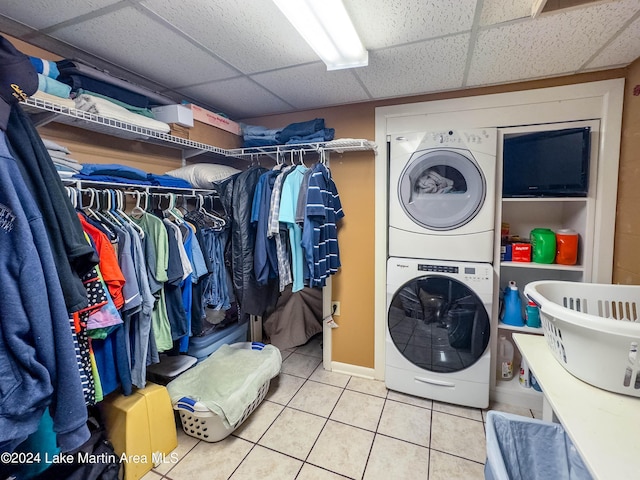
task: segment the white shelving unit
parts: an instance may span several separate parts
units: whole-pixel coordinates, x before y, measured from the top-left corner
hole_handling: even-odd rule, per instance
[[[543,227],[556,231],[560,229],[571,229],[577,232],[579,236],[578,261],[576,265],[543,264],[527,262],[500,261],[500,234],[496,235],[495,258],[495,269],[497,280],[496,300],[502,297],[502,293],[508,282],[514,279],[519,288],[524,309],[526,299],[522,292],[527,283],[538,280],[549,279],[582,282],[592,281],[593,265],[599,260],[594,248],[594,238],[596,203],[599,199],[596,180],[598,169],[599,121],[581,121],[499,129],[498,140],[498,185],[502,186],[502,147],[504,138],[512,134],[587,126],[592,127],[589,191],[588,197],[560,197],[504,198],[500,195],[501,188],[497,188],[496,232],[500,232],[502,222],[509,223],[509,235],[517,235],[524,239],[529,239],[530,233],[534,228]],[[515,348],[514,369],[514,379],[508,382],[494,378],[492,388],[493,398],[502,402],[542,411],[543,394],[531,388],[524,388],[519,384],[518,375],[521,358],[519,352]],[[510,339],[513,332],[537,335],[543,335],[542,328],[518,327],[507,325],[497,319],[499,312],[495,308],[494,342],[501,334]]]

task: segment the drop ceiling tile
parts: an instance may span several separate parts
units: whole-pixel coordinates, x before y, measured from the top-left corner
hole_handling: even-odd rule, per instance
[[[530,17],[531,14],[532,0],[484,0],[481,14],[480,25],[483,26],[495,24],[521,18]]]
[[[17,0],[3,0],[0,4],[0,15],[4,15],[17,21],[36,29],[42,29],[94,11],[119,2],[121,0],[39,0],[35,6],[33,1]],[[41,13],[46,11],[46,15]]]
[[[371,52],[369,58],[369,66],[354,70],[374,98],[384,98],[461,88],[469,40],[469,33],[453,36],[400,47]]]
[[[201,101],[203,106],[212,106],[215,110],[225,112],[231,119],[238,119],[268,114],[294,111],[293,107],[247,78],[236,78],[193,87],[184,88],[180,90],[184,95]]]
[[[254,73],[318,60],[317,55],[305,42],[272,1],[257,0],[220,0],[205,2],[201,0],[145,0],[144,5],[211,50],[243,73]]]
[[[213,58],[207,53],[176,33],[166,28],[133,8],[127,8],[107,15],[58,30],[52,33],[53,37],[71,44],[124,68],[155,81],[170,88],[180,85],[189,85],[238,75],[234,70]]]
[[[531,79],[574,72],[588,59],[591,54],[607,42],[638,9],[638,0],[626,0],[612,3],[597,4],[587,8],[571,10],[555,14],[544,15],[536,19],[511,24],[480,31],[478,35],[467,80],[467,86],[503,83],[524,79]]]
[[[640,57],[640,17],[624,30],[603,50],[590,62],[586,65],[586,69],[601,68],[613,65],[625,65],[630,63]]]
[[[358,101],[363,101],[370,98],[354,76],[351,70],[345,70],[327,71],[325,64],[321,62],[316,63],[253,75],[252,79],[280,97],[285,98],[297,109],[305,109],[331,105],[335,105]]]
[[[444,2],[440,0],[406,0],[401,2],[384,0],[346,0],[345,6],[350,15],[364,45],[368,49],[376,49],[428,39],[459,32],[470,30],[474,19],[476,0],[458,0],[454,2]]]

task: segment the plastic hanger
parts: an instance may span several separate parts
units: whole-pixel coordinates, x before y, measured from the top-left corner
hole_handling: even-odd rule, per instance
[[[170,217],[174,219],[176,223],[180,225],[184,223],[181,213],[175,208],[175,193],[169,193],[165,195],[169,200],[169,205],[167,209],[162,211],[165,217]]]
[[[116,211],[118,215],[136,230],[140,238],[143,239],[145,235],[141,227],[136,223],[125,213],[124,208],[124,193],[120,190],[115,190],[117,200],[116,205]]]
[[[134,207],[131,211],[130,214],[133,218],[138,219],[142,218],[143,215],[146,214],[146,209],[141,208],[141,196],[142,196],[141,192],[136,190],[134,194],[136,198],[136,203]],[[145,202],[147,205],[148,201],[148,197],[146,197],[147,202]],[[146,196],[146,191],[145,194]]]

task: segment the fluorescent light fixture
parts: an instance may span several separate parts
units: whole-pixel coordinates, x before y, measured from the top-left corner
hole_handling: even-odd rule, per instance
[[[273,0],[278,7],[316,53],[327,65],[327,70],[333,70],[359,67],[368,65],[368,52],[364,48],[341,0]]]

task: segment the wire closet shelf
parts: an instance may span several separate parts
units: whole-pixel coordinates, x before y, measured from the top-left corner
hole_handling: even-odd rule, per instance
[[[186,158],[201,154],[213,154],[218,156],[252,160],[259,156],[268,156],[273,157],[290,152],[334,152],[339,153],[355,151],[376,151],[377,147],[375,143],[369,140],[345,138],[326,142],[231,149],[225,149],[175,136],[122,121],[97,115],[89,112],[54,103],[48,100],[34,97],[30,97],[23,104],[25,111],[31,115],[36,126],[43,125],[50,122],[60,123],[78,127],[83,129],[130,140],[136,140],[184,150]]]

